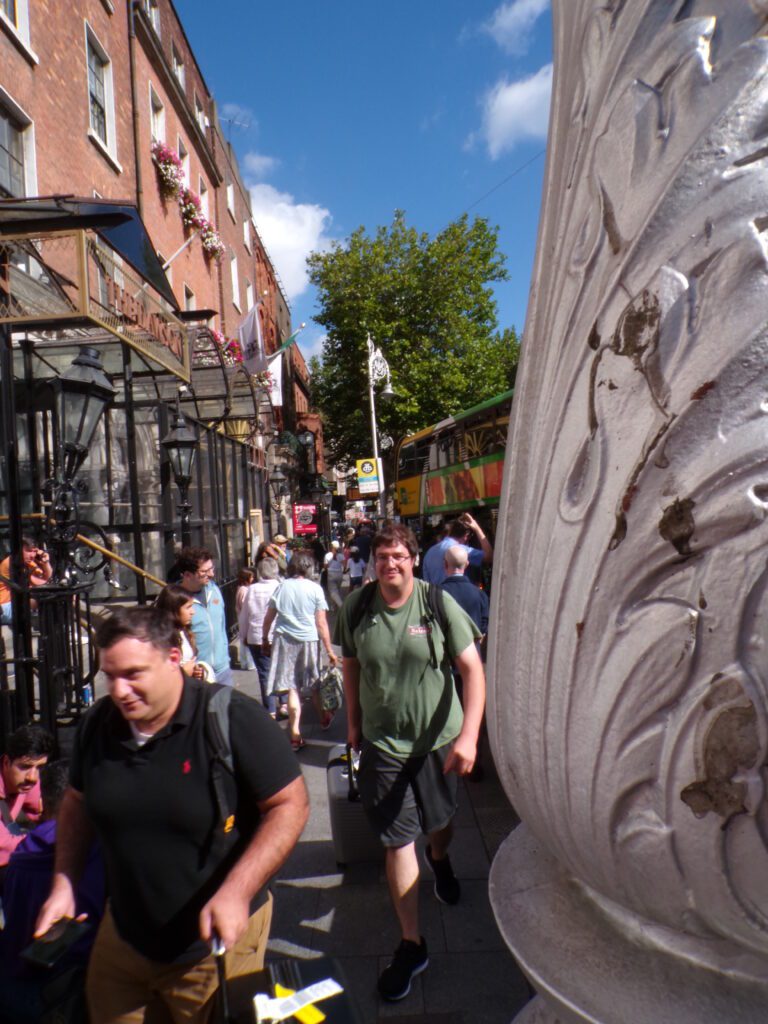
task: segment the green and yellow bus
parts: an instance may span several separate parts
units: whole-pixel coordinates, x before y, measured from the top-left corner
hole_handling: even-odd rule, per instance
[[[405,438],[400,443],[397,455],[396,504],[401,519],[422,521],[427,518],[468,510],[473,515],[481,510],[497,508],[500,500],[503,465],[513,390],[509,390]]]

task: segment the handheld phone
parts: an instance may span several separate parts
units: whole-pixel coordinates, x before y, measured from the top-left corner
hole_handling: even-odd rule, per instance
[[[20,953],[21,957],[27,962],[41,967],[52,968],[90,928],[90,923],[86,921],[79,921],[72,919],[62,919],[54,924],[44,935],[35,940]]]

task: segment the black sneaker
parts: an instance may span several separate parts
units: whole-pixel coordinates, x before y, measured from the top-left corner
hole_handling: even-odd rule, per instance
[[[428,965],[428,955],[425,941],[422,936],[419,944],[409,940],[402,940],[395,952],[392,960],[379,977],[378,984],[378,990],[383,999],[390,1001],[397,1001],[406,997],[410,991],[412,978],[423,971]]]
[[[426,860],[428,865],[435,877],[434,892],[438,900],[447,905],[455,905],[460,900],[460,885],[454,874],[450,860],[448,856],[440,860],[433,859],[430,846],[428,844],[425,849]]]

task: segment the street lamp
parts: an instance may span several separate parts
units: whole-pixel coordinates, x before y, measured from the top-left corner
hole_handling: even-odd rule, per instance
[[[53,573],[49,583],[51,588],[57,587],[72,588],[77,584],[77,568],[74,558],[74,541],[80,529],[79,497],[87,491],[86,482],[75,478],[88,454],[98,422],[106,408],[114,399],[115,391],[103,368],[98,350],[84,345],[68,369],[59,377],[53,380],[59,437],[59,449],[58,472],[53,479],[46,482],[45,491],[51,498],[51,514],[46,524],[47,540],[52,552]]]
[[[375,384],[383,380],[385,382],[380,397],[385,400],[392,400],[395,396],[391,383],[389,365],[379,348],[375,346],[369,334],[367,340],[368,363],[367,361],[369,398],[371,421],[371,429],[373,448],[373,456],[379,478],[379,513],[382,519],[386,514],[386,504],[383,474],[383,469],[379,459],[378,431],[375,407]]]
[[[178,511],[180,516],[181,538],[182,547],[191,546],[191,513],[192,507],[189,501],[189,488],[191,484],[193,467],[198,447],[198,441],[195,432],[188,426],[181,409],[178,394],[171,429],[160,443],[169,458],[175,483],[179,491],[180,501]]]

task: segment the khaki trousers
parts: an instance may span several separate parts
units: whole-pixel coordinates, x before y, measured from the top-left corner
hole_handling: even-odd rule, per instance
[[[206,1024],[212,1012],[218,984],[215,959],[211,956],[190,964],[167,964],[150,960],[140,954],[120,937],[108,906],[97,935],[88,969],[86,988],[91,1024]],[[227,979],[258,972],[263,968],[272,914],[273,897],[269,893],[267,901],[250,919],[246,932],[231,950],[225,954]]]

